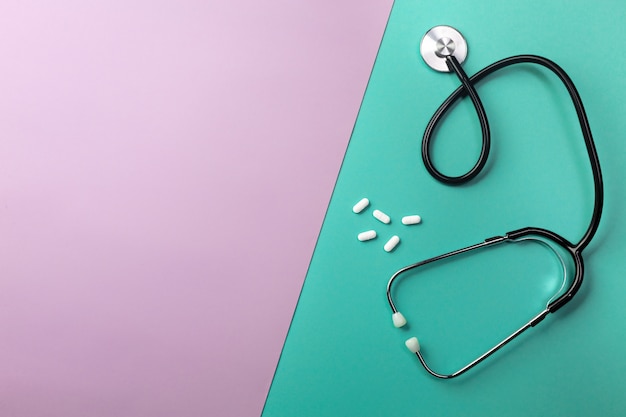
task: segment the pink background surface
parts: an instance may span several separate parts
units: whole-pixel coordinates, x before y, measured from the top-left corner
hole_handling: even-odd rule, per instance
[[[0,2],[0,416],[249,416],[260,414],[272,377],[391,6],[391,0],[376,1],[238,2],[151,0],[85,2],[77,0]]]

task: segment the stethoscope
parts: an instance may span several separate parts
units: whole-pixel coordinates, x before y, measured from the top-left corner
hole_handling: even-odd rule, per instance
[[[562,288],[547,303],[545,309],[535,316],[524,325],[487,351],[460,369],[450,374],[440,374],[430,368],[421,352],[418,338],[412,337],[405,342],[408,349],[415,354],[427,372],[438,378],[449,379],[461,375],[483,361],[526,330],[537,325],[550,313],[554,313],[570,301],[580,288],[583,280],[584,270],[582,252],[591,241],[599,226],[603,203],[603,186],[600,166],[588,120],[580,97],[571,79],[563,69],[551,60],[536,55],[519,55],[503,59],[486,67],[471,77],[467,76],[461,66],[467,55],[467,43],[461,34],[454,28],[447,26],[438,26],[429,30],[422,39],[420,50],[425,63],[438,72],[454,72],[462,84],[444,101],[431,118],[425,130],[422,145],[422,157],[427,171],[436,179],[445,184],[455,185],[467,182],[477,176],[485,165],[490,149],[490,130],[486,113],[474,85],[496,71],[514,64],[525,63],[537,64],[547,68],[557,75],[567,89],[576,111],[589,158],[594,181],[594,207],[590,223],[585,233],[578,243],[572,243],[555,232],[541,228],[529,227],[509,232],[504,235],[487,238],[483,242],[447,253],[404,267],[393,274],[387,285],[387,298],[392,311],[393,326],[400,328],[408,322],[398,310],[392,298],[392,285],[404,273],[434,262],[442,260],[475,250],[500,244],[505,242],[514,243],[530,240],[536,241],[550,247],[560,260],[564,275]],[[434,130],[453,104],[465,96],[469,96],[476,110],[482,131],[482,148],[476,164],[465,174],[458,176],[448,176],[440,172],[432,163],[430,146]],[[574,270],[574,276],[570,283],[566,283],[566,265],[561,252],[570,255]]]

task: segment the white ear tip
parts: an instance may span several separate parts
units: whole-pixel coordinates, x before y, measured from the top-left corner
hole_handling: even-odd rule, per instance
[[[406,347],[413,353],[418,353],[420,349],[420,345],[418,340],[415,336],[405,341],[405,343]]]
[[[395,312],[397,313],[393,313],[392,318],[394,326],[397,328],[403,327],[407,322],[404,316],[399,312]]]

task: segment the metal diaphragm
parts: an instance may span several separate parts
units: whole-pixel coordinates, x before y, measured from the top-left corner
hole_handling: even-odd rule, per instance
[[[424,60],[428,66],[437,71],[444,72],[451,72],[446,63],[446,57],[451,55],[455,57],[459,63],[463,62],[467,56],[467,44],[461,33],[452,27],[443,25],[434,27],[427,32],[422,39],[420,47],[420,52]]]

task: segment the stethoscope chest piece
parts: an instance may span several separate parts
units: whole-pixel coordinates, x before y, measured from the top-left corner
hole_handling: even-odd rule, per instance
[[[460,64],[467,58],[467,44],[463,36],[455,29],[449,26],[442,25],[434,27],[425,34],[421,42],[420,51],[422,57],[428,66],[437,71],[444,72],[451,72],[446,62],[446,56],[454,56]]]

